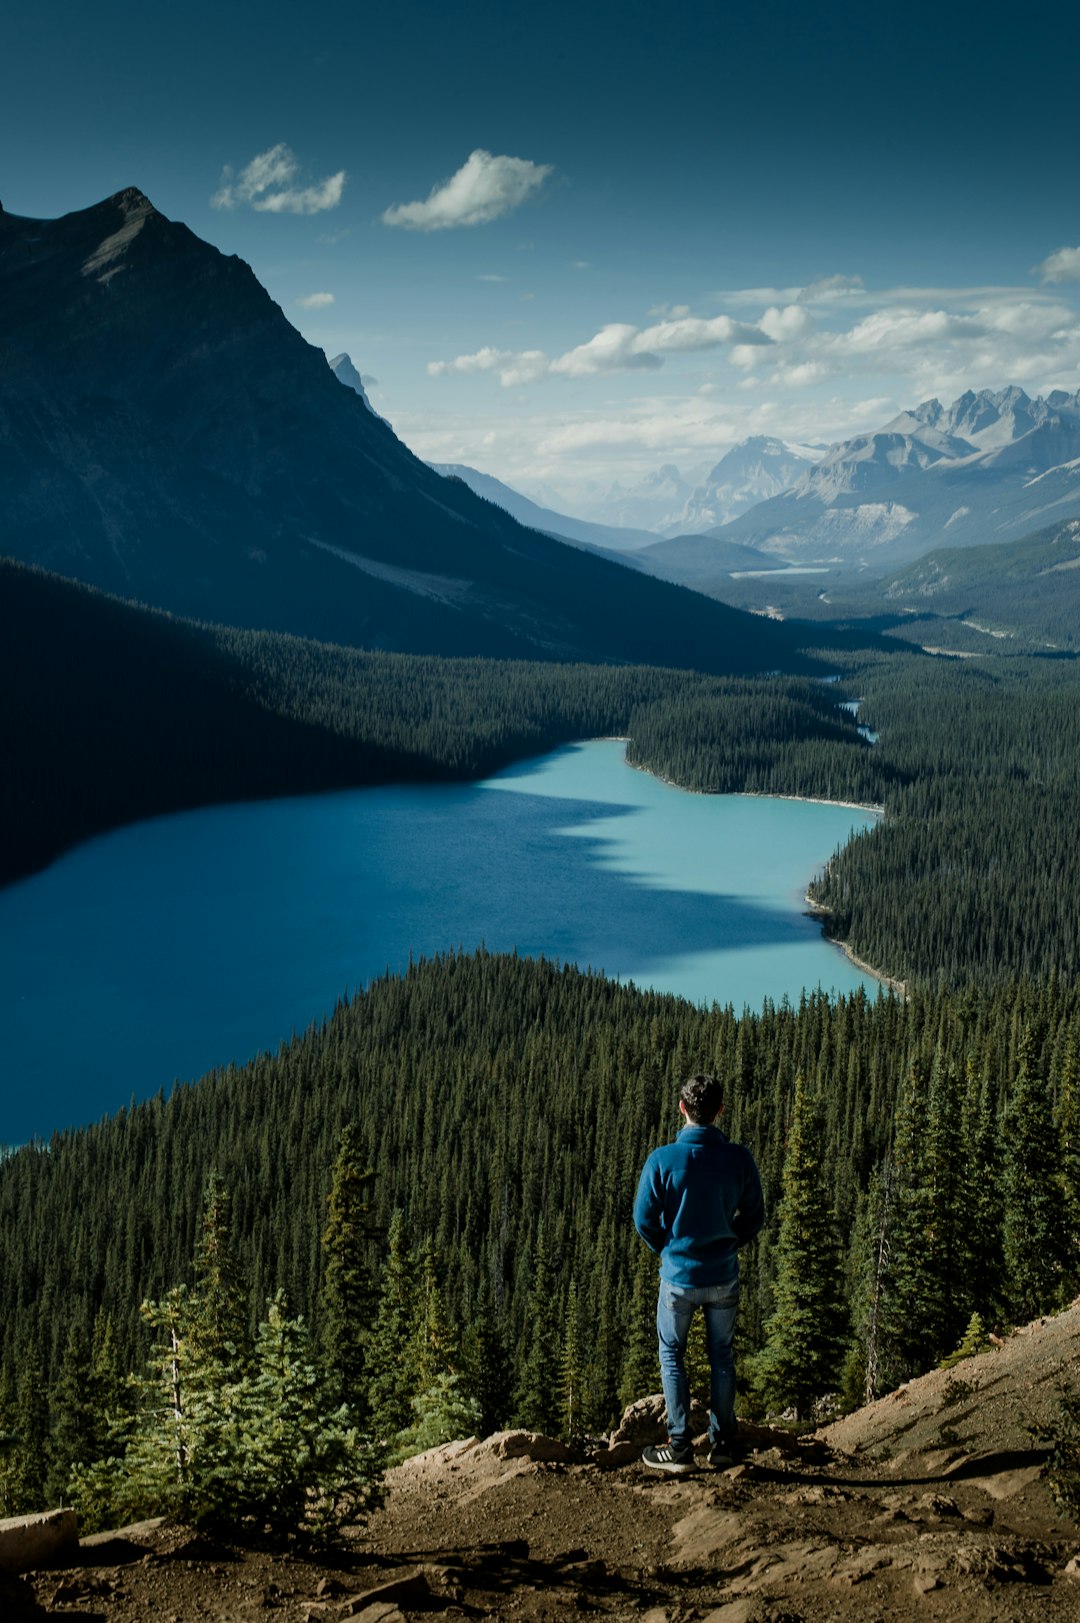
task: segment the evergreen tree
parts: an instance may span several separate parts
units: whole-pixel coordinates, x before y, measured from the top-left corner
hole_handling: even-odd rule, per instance
[[[462,1383],[465,1390],[477,1403],[479,1411],[477,1429],[479,1436],[487,1436],[505,1425],[511,1408],[512,1388],[512,1370],[501,1325],[490,1290],[487,1286],[480,1299],[476,1316],[465,1332],[462,1349]]]
[[[1023,1322],[1051,1309],[1060,1298],[1066,1257],[1060,1201],[1060,1141],[1054,1125],[1050,1099],[1038,1057],[1035,1035],[1029,1026],[1024,1028],[1017,1048],[1017,1072],[1004,1123],[1004,1182],[1005,1204],[1004,1245],[1010,1308],[1017,1322]]]
[[[883,1211],[878,1254],[883,1263],[874,1286],[877,1293],[877,1390],[887,1390],[920,1371],[930,1351],[924,1326],[940,1316],[940,1296],[929,1266],[928,1232],[931,1226],[932,1185],[926,1169],[928,1092],[925,1074],[919,1064],[911,1064],[899,1091],[889,1162],[888,1205]]]
[[[407,1249],[402,1212],[398,1208],[392,1216],[387,1238],[388,1250],[382,1278],[377,1315],[367,1346],[367,1359],[369,1372],[368,1401],[372,1427],[376,1436],[385,1439],[393,1437],[410,1423],[412,1413],[411,1400],[418,1388],[418,1371],[416,1365],[416,1323],[414,1269]]]
[[[973,1065],[969,1067],[965,1106],[965,1138],[964,1223],[966,1296],[974,1311],[992,1323],[998,1321],[1004,1305],[1003,1196],[999,1133],[992,1088],[988,1075],[978,1076]]]
[[[58,1505],[68,1502],[71,1476],[74,1467],[87,1464],[97,1457],[102,1439],[103,1423],[94,1389],[91,1344],[82,1324],[76,1320],[71,1324],[51,1403],[52,1422],[49,1443],[49,1466],[46,1487],[47,1502]]]
[[[9,1514],[24,1514],[46,1509],[46,1483],[48,1475],[49,1407],[39,1344],[35,1338],[28,1346],[17,1377],[13,1429],[17,1439],[13,1452],[10,1485],[12,1508]]]
[[[194,1261],[195,1291],[188,1304],[191,1314],[187,1332],[199,1340],[201,1359],[219,1365],[232,1374],[240,1374],[247,1341],[247,1286],[233,1243],[231,1195],[215,1168],[208,1175],[204,1192],[200,1226]]]
[[[374,1173],[360,1169],[357,1129],[351,1124],[344,1129],[333,1170],[329,1195],[327,1224],[322,1237],[325,1259],[322,1312],[322,1344],[326,1366],[343,1400],[359,1418],[367,1411],[367,1345],[375,1316],[377,1299],[368,1259],[370,1244],[375,1232],[370,1200]]]
[[[423,1247],[418,1266],[419,1284],[412,1335],[411,1386],[413,1394],[430,1389],[443,1374],[456,1374],[459,1360],[457,1340],[448,1318],[433,1247],[429,1242]]]
[[[1066,1274],[1063,1293],[1070,1298],[1080,1287],[1080,1044],[1075,1026],[1070,1026],[1066,1036],[1057,1082],[1057,1100],[1055,1119],[1059,1136],[1064,1218],[1066,1230]]]
[[[476,1399],[466,1392],[459,1375],[446,1369],[411,1399],[415,1419],[410,1426],[398,1433],[392,1448],[391,1463],[398,1463],[413,1455],[450,1442],[471,1438],[480,1434],[482,1420],[480,1406]]]
[[[583,1405],[583,1365],[579,1302],[576,1278],[571,1277],[563,1319],[563,1332],[560,1365],[560,1384],[559,1403],[561,1435],[569,1442],[577,1441],[584,1432]]]
[[[559,1425],[559,1372],[561,1339],[554,1273],[550,1262],[544,1232],[542,1228],[537,1236],[532,1276],[527,1294],[523,1343],[523,1356],[519,1367],[515,1397],[516,1416],[520,1424],[536,1432],[553,1435]]]
[[[624,1408],[638,1399],[659,1392],[661,1388],[656,1319],[658,1284],[658,1260],[652,1251],[641,1242],[636,1245],[633,1257],[633,1269],[628,1332],[618,1391],[619,1402]]]
[[[381,1453],[357,1433],[344,1408],[336,1410],[317,1370],[303,1322],[288,1318],[281,1293],[270,1302],[251,1356],[242,1357],[243,1373],[236,1378],[237,1358],[230,1344],[214,1349],[191,1327],[199,1321],[200,1305],[179,1288],[144,1310],[158,1337],[147,1371],[137,1384],[140,1399],[135,1413],[115,1423],[109,1457],[73,1472],[75,1498],[86,1526],[98,1526],[157,1514],[172,1515],[240,1537],[329,1541],[360,1518],[381,1499]]]
[[[823,1169],[820,1109],[810,1095],[801,1071],[796,1078],[794,1106],[783,1172],[773,1313],[766,1327],[766,1341],[756,1367],[765,1396],[772,1406],[805,1415],[814,1401],[828,1391],[838,1376],[845,1336],[839,1251]]]

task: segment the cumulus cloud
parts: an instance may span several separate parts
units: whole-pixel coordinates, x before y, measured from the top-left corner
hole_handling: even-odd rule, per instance
[[[510,156],[492,154],[482,149],[475,149],[463,166],[448,179],[433,188],[426,200],[393,205],[384,211],[382,219],[385,224],[414,230],[431,231],[486,224],[518,208],[552,172],[552,166]]]
[[[1044,283],[1080,282],[1080,247],[1071,248],[1063,247],[1053,253],[1036,268],[1036,273],[1040,274]]]
[[[497,371],[505,387],[535,381],[547,376],[576,378],[625,371],[660,369],[665,355],[708,350],[725,344],[768,345],[774,341],[760,328],[740,323],[727,316],[707,318],[680,316],[643,329],[628,323],[609,323],[591,338],[554,359],[537,350],[520,353],[489,348],[445,362],[430,362],[427,369],[432,377],[454,372]]]
[[[330,306],[335,303],[335,294],[328,292],[314,292],[304,296],[297,297],[294,302],[297,306],[306,309],[318,309]]]
[[[310,215],[334,208],[340,203],[347,176],[345,169],[314,184],[296,185],[301,176],[299,161],[287,145],[280,143],[253,158],[236,176],[230,165],[224,168],[219,188],[211,200],[212,207],[228,210],[245,205],[262,212]]]

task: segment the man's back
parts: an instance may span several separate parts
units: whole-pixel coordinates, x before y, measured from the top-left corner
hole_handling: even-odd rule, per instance
[[[685,1286],[719,1285],[734,1282],[738,1275],[737,1249],[759,1232],[764,1222],[764,1202],[759,1175],[752,1156],[744,1146],[732,1142],[715,1126],[690,1123],[673,1142],[654,1150],[643,1167],[634,1206],[634,1225],[648,1245],[661,1256],[661,1276],[670,1283]]]

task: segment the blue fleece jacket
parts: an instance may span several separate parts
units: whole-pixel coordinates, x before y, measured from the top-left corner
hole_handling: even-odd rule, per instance
[[[634,1204],[634,1224],[647,1245],[661,1256],[661,1277],[673,1284],[687,1286],[725,1285],[738,1280],[738,1248],[759,1233],[765,1221],[764,1199],[758,1170],[750,1152],[710,1124],[685,1126],[675,1141],[652,1152],[643,1167]]]

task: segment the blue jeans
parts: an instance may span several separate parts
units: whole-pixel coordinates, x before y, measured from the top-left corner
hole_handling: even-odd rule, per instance
[[[666,1405],[669,1440],[675,1448],[690,1448],[692,1437],[690,1414],[691,1401],[685,1365],[685,1353],[694,1312],[699,1306],[703,1309],[711,1378],[709,1434],[710,1446],[733,1439],[736,1429],[733,1342],[739,1292],[738,1281],[726,1285],[693,1287],[678,1286],[660,1279],[656,1320],[663,1391]]]

